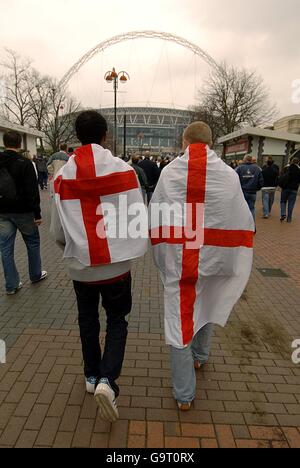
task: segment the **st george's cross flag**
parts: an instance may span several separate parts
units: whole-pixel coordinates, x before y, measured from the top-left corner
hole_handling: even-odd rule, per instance
[[[131,237],[128,228],[137,214],[147,224],[147,212],[135,171],[126,163],[122,160],[113,156],[110,151],[96,144],[83,146],[77,150],[57,175],[54,183],[55,193],[55,199],[66,240],[66,245],[64,258],[75,258],[83,265],[87,267],[103,266],[131,260],[141,257],[147,252],[148,244],[148,236]],[[111,210],[105,210],[109,206]],[[121,205],[125,209],[120,209]],[[137,212],[133,208],[137,208]]]
[[[239,178],[235,172],[229,167],[205,144],[193,144],[188,147],[183,157],[177,159],[166,168],[163,172],[150,206],[151,218],[150,222],[155,261],[161,273],[165,294],[165,330],[167,344],[182,349],[189,345],[200,330],[209,323],[225,326],[234,307],[240,298],[249,280],[253,263],[253,245],[255,229],[254,221],[241,189]]]

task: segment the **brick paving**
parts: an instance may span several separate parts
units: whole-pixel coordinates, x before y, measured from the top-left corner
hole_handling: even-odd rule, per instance
[[[279,225],[278,199],[272,219],[262,221],[259,209],[255,265],[249,286],[236,308],[226,329],[216,327],[210,362],[199,374],[197,398],[192,411],[186,414],[179,413],[172,397],[168,349],[165,345],[163,333],[163,303],[162,288],[150,255],[134,265],[134,307],[130,319],[130,331],[124,369],[120,382],[122,394],[119,400],[120,421],[112,426],[99,420],[93,397],[85,394],[80,343],[76,319],[75,297],[61,261],[61,253],[48,237],[49,205],[47,194],[43,194],[45,221],[41,231],[44,265],[49,273],[49,281],[33,287],[26,282],[27,274],[26,256],[22,242],[18,240],[16,256],[25,287],[19,295],[11,298],[0,295],[0,338],[6,341],[9,349],[7,365],[0,367],[0,447],[21,447],[166,448],[300,448],[300,367],[293,364],[291,342],[300,337],[300,202],[296,211],[297,218],[292,225]],[[264,278],[257,268],[281,268],[288,274],[288,278]]]

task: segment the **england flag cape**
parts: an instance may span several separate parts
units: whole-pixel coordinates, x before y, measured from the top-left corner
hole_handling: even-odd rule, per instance
[[[150,222],[155,261],[161,273],[165,294],[165,330],[167,344],[180,349],[189,345],[195,336],[206,324],[212,323],[225,327],[234,306],[240,298],[249,280],[253,262],[253,244],[255,228],[254,221],[242,192],[239,179],[236,173],[230,168],[205,144],[194,144],[189,146],[183,157],[177,159],[166,168],[163,172],[150,206],[151,218]]]
[[[142,257],[146,253],[148,245],[147,235],[136,238],[131,238],[128,227],[136,214],[132,207],[138,208],[138,214],[147,227],[147,212],[135,171],[126,163],[120,159],[115,157],[107,150],[98,145],[88,145],[79,148],[57,175],[54,183],[56,203],[66,240],[66,245],[64,258],[75,258],[83,265],[87,267],[105,266]],[[113,209],[106,210],[107,205]]]

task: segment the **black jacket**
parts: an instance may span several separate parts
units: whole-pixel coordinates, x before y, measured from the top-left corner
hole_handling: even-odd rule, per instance
[[[146,175],[142,168],[138,165],[136,164],[132,164],[132,167],[135,171],[137,175],[142,189],[147,190],[148,186],[148,183]]]
[[[299,190],[300,182],[300,169],[297,165],[293,164],[288,168],[289,176],[289,182],[286,188],[288,190],[297,191]]]
[[[278,185],[279,175],[279,171],[277,170],[277,166],[271,165],[272,166],[267,166],[263,168],[264,187],[269,188],[276,188]]]
[[[12,151],[5,151],[4,153],[0,153],[0,167],[5,166],[8,171],[15,182],[18,198],[16,201],[10,201],[0,200],[0,214],[5,214],[9,213],[13,214],[22,213],[34,213],[35,219],[41,219],[40,198],[36,173],[33,165],[31,161],[25,158],[16,152]]]
[[[150,187],[155,187],[157,184],[160,177],[160,172],[158,167],[157,164],[153,162],[148,159],[145,159],[139,163],[139,165],[143,170],[146,175],[149,186]]]

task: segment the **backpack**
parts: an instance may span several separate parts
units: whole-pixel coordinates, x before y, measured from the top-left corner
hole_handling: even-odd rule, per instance
[[[16,201],[18,197],[17,194],[17,190],[15,182],[13,178],[5,166],[1,166],[3,167],[0,167],[0,200],[3,201],[3,200],[8,201]]]
[[[289,171],[288,171],[279,178],[278,185],[280,188],[284,190],[287,189],[288,185],[289,185],[289,179],[290,179],[289,175]]]

